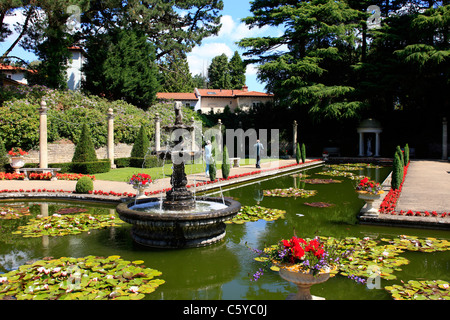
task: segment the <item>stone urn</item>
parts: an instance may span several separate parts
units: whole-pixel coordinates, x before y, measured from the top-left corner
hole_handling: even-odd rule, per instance
[[[133,187],[136,191],[136,198],[139,199],[140,199],[146,196],[145,194],[145,190],[150,186],[148,185],[134,185]]]
[[[310,289],[313,285],[322,283],[327,281],[330,277],[330,271],[322,271],[315,275],[309,272],[304,272],[296,270],[292,270],[291,268],[280,267],[279,272],[280,277],[287,281],[296,284],[298,289],[297,293],[293,293],[288,296],[286,300],[324,300],[324,298],[310,295]]]
[[[376,194],[371,193],[367,192],[359,191],[358,193],[358,197],[366,202],[366,208],[364,211],[365,215],[367,215],[378,216],[379,212],[378,210],[379,209],[374,206],[374,201],[379,200],[384,192],[380,192]]]
[[[15,156],[11,157],[11,164],[10,162],[11,167],[15,169],[15,173],[20,173],[19,169],[23,167],[25,164],[25,162],[24,157],[20,156]]]

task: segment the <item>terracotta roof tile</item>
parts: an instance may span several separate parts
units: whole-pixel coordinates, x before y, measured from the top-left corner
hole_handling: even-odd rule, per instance
[[[178,93],[162,92],[158,92],[157,95],[157,99],[176,100],[198,100],[198,97],[194,94],[196,93]]]

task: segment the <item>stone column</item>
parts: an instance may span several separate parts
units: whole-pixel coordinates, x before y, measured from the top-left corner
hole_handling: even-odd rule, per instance
[[[364,156],[364,136],[363,132],[359,132],[359,156]]]
[[[293,125],[293,156],[296,156],[297,137],[297,134],[298,124],[296,120],[294,120]]]
[[[160,129],[160,120],[159,113],[156,113],[155,118],[155,151],[158,152],[161,150],[160,145],[161,134]]]
[[[114,118],[113,109],[109,108],[107,113],[108,129],[107,150],[107,156],[109,160],[110,158],[111,164],[111,168],[116,168],[115,164],[114,163]]]
[[[194,117],[191,117],[191,123],[192,127],[191,134],[191,151],[193,152],[197,151],[196,149],[195,132],[194,121]]]
[[[222,150],[223,138],[222,138],[216,140],[218,143],[218,150],[219,148],[218,153],[221,154],[222,152]],[[218,129],[220,133],[221,138],[222,137],[222,124],[221,119],[218,119]],[[218,141],[219,140],[221,141]]]
[[[380,133],[378,132],[376,132],[375,151],[375,155],[373,156],[378,157],[380,156],[379,152],[380,154],[380,136],[379,138]]]
[[[447,144],[448,146],[447,137],[447,120],[444,116],[443,120],[443,124],[442,139],[442,158],[443,160],[447,160],[448,158],[448,151]]]
[[[41,102],[39,111],[40,115],[40,128],[39,135],[40,133],[39,153],[39,157],[40,161],[39,166],[41,168],[48,168],[48,157],[47,134],[47,108],[46,103],[43,99]]]

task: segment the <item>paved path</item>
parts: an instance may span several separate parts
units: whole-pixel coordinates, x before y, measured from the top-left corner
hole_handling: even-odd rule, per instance
[[[439,213],[446,212],[450,212],[450,162],[445,161],[419,160],[411,160],[401,193],[396,206],[396,211],[404,210],[405,211],[411,210],[416,211],[435,211]]]
[[[245,173],[250,173],[262,169],[261,173],[250,176],[228,180],[218,183],[205,185],[197,189],[198,191],[213,187],[223,186],[228,184],[232,184],[251,179],[256,179],[282,171],[282,168],[296,163],[295,159],[290,159],[278,161],[266,162],[261,164],[261,169],[255,168],[255,165],[247,165],[230,169],[230,176],[239,175]],[[27,181],[19,180],[0,180],[0,191],[5,190],[29,190],[38,189],[75,191],[76,181],[59,180],[55,181],[41,180],[31,180]],[[107,192],[112,191],[119,193],[136,193],[136,190],[131,187],[128,183],[122,182],[99,180],[94,180],[94,190],[99,190]],[[159,179],[148,188],[145,192],[150,192],[170,188],[170,178]],[[211,180],[203,173],[187,174],[188,184],[192,184],[204,182]],[[306,163],[305,166],[321,164],[321,162]],[[221,170],[217,170],[217,177],[222,177]],[[7,193],[0,193],[1,197],[6,197]],[[300,168],[302,165],[289,168],[291,169]]]

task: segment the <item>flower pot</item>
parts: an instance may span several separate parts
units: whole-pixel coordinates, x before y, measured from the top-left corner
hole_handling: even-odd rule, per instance
[[[25,164],[24,158],[19,156],[15,157],[11,157],[11,164],[10,164],[12,168],[14,168],[16,173],[20,173],[19,169],[23,167]]]
[[[316,275],[311,274],[313,273],[298,271],[292,271],[286,268],[281,267],[279,271],[280,277],[289,282],[296,284],[298,289],[297,293],[291,294],[287,297],[287,300],[324,300],[324,298],[312,296],[310,292],[310,288],[315,284],[319,284],[327,281],[330,277],[330,272],[321,272]]]
[[[372,194],[373,193],[363,192],[358,192],[358,197],[366,202],[366,208],[364,211],[365,215],[379,216],[378,215],[379,213],[378,208],[374,207],[374,205],[373,204],[375,200],[379,200],[381,197],[382,193]]]

